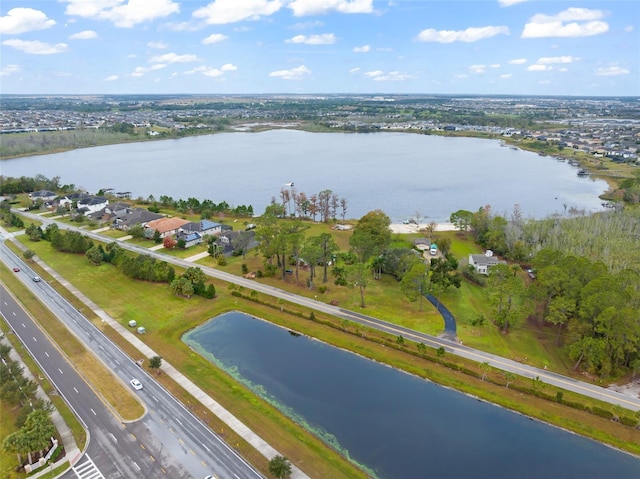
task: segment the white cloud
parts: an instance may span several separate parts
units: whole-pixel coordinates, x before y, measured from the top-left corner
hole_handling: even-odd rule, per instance
[[[478,74],[485,73],[486,69],[486,65],[477,64],[475,65],[471,65],[469,68],[470,72]]]
[[[532,64],[534,65],[530,65],[527,69],[529,71],[547,71],[552,69],[552,67],[548,65],[542,64]]]
[[[529,0],[498,0],[499,5],[504,7],[508,7],[513,5],[525,2]]]
[[[363,75],[376,81],[402,81],[415,78],[414,76],[403,72],[395,71],[385,72],[381,70],[374,70],[376,71],[365,72]]]
[[[281,78],[287,80],[300,80],[307,76],[311,74],[311,72],[305,65],[301,65],[301,66],[286,70],[275,71],[268,74],[271,77]]]
[[[48,29],[57,23],[53,20],[47,18],[46,14],[38,10],[19,7],[21,8],[14,8],[8,11],[6,16],[0,17],[0,34],[19,34],[39,30]]]
[[[537,60],[536,64],[563,64],[572,63],[581,59],[577,57],[567,56],[561,56],[559,57],[542,57]]]
[[[505,26],[487,26],[483,27],[471,27],[460,31],[427,29],[420,32],[417,37],[418,41],[429,42],[450,43],[458,41],[465,42],[474,42],[479,40],[493,37],[500,34],[509,34],[509,29]]]
[[[37,54],[44,55],[61,53],[67,51],[67,44],[59,43],[54,45],[39,41],[27,41],[16,39],[2,41],[2,45],[6,45],[29,54]]]
[[[115,26],[120,27],[130,28],[138,24],[169,16],[174,13],[178,13],[180,9],[179,4],[169,0],[60,0],[68,4],[65,11],[66,15],[77,16],[99,20],[111,21]]]
[[[7,76],[17,72],[20,71],[20,67],[18,65],[12,64],[8,64],[10,65],[5,65],[0,68],[0,76]]]
[[[551,15],[537,14],[530,18],[529,22],[525,24],[521,37],[526,38],[569,37],[579,37],[596,35],[604,33],[608,31],[609,25],[601,20],[605,15],[604,11],[582,8],[569,8],[555,15]]]
[[[294,0],[287,5],[293,12],[294,16],[318,15],[327,13],[331,11],[335,11],[339,13],[349,14],[360,13],[371,13],[374,11],[373,6],[373,0]]]
[[[144,76],[146,73],[163,69],[167,67],[167,63],[158,63],[154,64],[149,67],[136,67],[136,68],[132,74],[131,72],[131,76],[138,77]]]
[[[169,53],[157,56],[148,59],[150,63],[166,63],[170,64],[177,63],[185,63],[198,61],[199,59],[196,55],[192,54],[179,55],[175,53]]]
[[[215,78],[223,76],[225,72],[234,71],[238,70],[236,65],[230,64],[225,64],[219,69],[207,67],[201,68],[197,70],[204,75],[213,78]]]
[[[503,74],[498,76],[500,77],[498,78],[504,79],[508,79],[512,77],[512,74]]]
[[[168,45],[165,43],[161,41],[151,41],[147,43],[147,47],[154,49],[164,49],[168,48]]]
[[[118,80],[119,78],[119,76],[117,75],[111,75],[107,77],[103,80],[109,82]]]
[[[370,51],[371,49],[370,45],[364,45],[362,46],[358,46],[353,48],[353,52],[358,53],[365,53]]]
[[[314,45],[326,45],[335,43],[336,39],[334,33],[328,34],[308,35],[297,35],[285,41],[287,43],[303,44]]]
[[[202,40],[202,44],[213,44],[221,42],[229,38],[226,35],[222,34],[212,34]]]
[[[127,55],[127,58],[135,58],[138,56],[135,54],[131,54]]]
[[[71,35],[68,39],[78,40],[93,39],[97,38],[97,33],[94,31],[90,30],[86,30]]]
[[[358,67],[356,67],[349,70],[350,75],[351,74],[359,72],[362,69]]]
[[[634,27],[633,25],[629,25],[625,27],[624,27],[623,31],[629,33],[634,31]]]
[[[595,70],[595,74],[599,76],[612,76],[625,75],[630,73],[630,70],[617,66],[612,66],[608,67],[602,67]]]
[[[209,24],[225,24],[238,22],[244,20],[256,20],[264,16],[272,15],[282,8],[282,0],[214,0],[206,6],[198,9],[193,13],[193,17],[202,19]]]
[[[524,58],[517,58],[519,59],[514,59],[509,61],[509,64],[518,65],[527,63],[528,60]]]

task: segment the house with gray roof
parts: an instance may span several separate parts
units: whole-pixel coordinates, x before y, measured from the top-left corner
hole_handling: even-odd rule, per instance
[[[497,257],[493,256],[493,252],[490,250],[486,250],[485,254],[469,254],[469,265],[473,266],[478,273],[481,274],[488,275],[490,267],[500,264],[507,264],[503,261],[500,261]]]
[[[151,212],[145,209],[137,208],[130,208],[125,213],[115,216],[113,223],[114,228],[126,231],[137,224],[143,226],[152,221],[163,218],[163,215]]]
[[[218,223],[206,219],[196,222],[190,222],[180,227],[181,231],[189,233],[197,232],[202,236],[208,236],[217,235],[221,233],[222,229],[222,225]]]

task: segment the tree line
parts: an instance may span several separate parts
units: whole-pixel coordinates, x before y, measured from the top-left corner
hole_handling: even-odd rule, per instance
[[[2,448],[6,454],[16,454],[20,466],[24,465],[24,458],[30,464],[34,462],[32,455],[37,452],[41,458],[51,445],[51,439],[56,431],[55,427],[50,418],[52,407],[49,402],[36,397],[37,384],[23,375],[24,368],[17,362],[10,358],[11,345],[0,344],[0,399],[4,406],[11,406],[16,431],[3,438]]]

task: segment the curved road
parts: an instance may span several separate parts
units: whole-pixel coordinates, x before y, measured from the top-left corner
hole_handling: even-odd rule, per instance
[[[493,367],[529,378],[538,378],[545,383],[578,393],[635,411],[640,410],[640,399],[555,373],[527,365],[495,355],[464,346],[454,341],[429,335],[355,312],[333,306],[244,278],[209,267],[198,265],[207,275],[232,283],[306,307],[387,332],[394,335],[401,335],[406,339],[416,341],[435,348],[444,347],[449,353],[482,363],[487,362]],[[140,254],[146,254],[171,264],[185,268],[192,267],[194,263],[150,250],[139,246],[118,241],[121,247]],[[91,238],[101,242],[109,242],[110,240],[101,235],[62,223],[56,222],[61,229],[78,231]],[[55,222],[27,212],[15,211],[23,215],[45,223]]]

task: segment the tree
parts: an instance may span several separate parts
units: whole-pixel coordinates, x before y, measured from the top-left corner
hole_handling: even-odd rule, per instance
[[[467,232],[471,224],[473,217],[473,213],[469,211],[463,210],[459,210],[450,215],[450,222],[454,225],[456,229],[462,232]]]
[[[160,230],[155,229],[152,237],[155,244],[160,244],[162,243],[162,239],[161,234],[159,231]]]
[[[241,252],[242,258],[245,259],[247,250],[249,246],[253,240],[255,235],[255,231],[243,231],[236,236],[230,241],[235,251]]]
[[[420,298],[419,311],[422,312],[422,302],[424,295],[428,288],[428,273],[426,265],[421,261],[416,261],[406,273],[402,277],[400,283],[400,287],[404,295],[412,302],[413,302]]]
[[[30,240],[36,242],[41,240],[43,236],[43,232],[41,228],[39,226],[35,226],[33,223],[25,229],[25,233],[26,233]]]
[[[391,222],[388,216],[380,210],[375,210],[366,214],[359,220],[349,241],[350,245],[357,256],[360,262],[365,262],[372,258],[381,254],[391,244],[391,232],[389,228]]]
[[[160,368],[162,364],[162,357],[157,355],[152,357],[151,357],[149,361],[149,368],[155,370],[157,374],[160,374]]]
[[[269,471],[272,475],[278,479],[281,479],[291,474],[292,468],[290,463],[286,457],[279,455],[277,455],[270,460],[268,465]]]
[[[482,375],[481,379],[483,382],[486,378],[487,374],[491,371],[492,367],[491,367],[490,363],[485,361],[480,365],[482,371]]]
[[[348,281],[358,288],[360,293],[360,307],[365,309],[365,292],[368,285],[371,267],[369,263],[356,263],[348,267],[347,273]]]
[[[430,267],[431,273],[430,283],[432,287],[445,291],[451,286],[459,289],[461,285],[461,275],[457,270],[458,262],[452,255],[445,258],[432,258]]]
[[[177,242],[170,236],[166,236],[163,240],[163,244],[164,248],[168,249],[172,249],[176,246]]]
[[[513,373],[509,371],[503,371],[503,375],[505,379],[506,383],[505,387],[509,389],[509,385],[515,381],[516,377],[517,376]]]
[[[92,265],[98,266],[102,263],[104,259],[104,255],[102,250],[96,246],[92,246],[85,254],[85,255]]]
[[[493,308],[493,315],[495,324],[505,333],[509,332],[509,328],[522,320],[528,315],[530,310],[528,301],[524,296],[525,287],[522,279],[518,276],[514,276],[508,266],[503,264],[498,264],[491,267],[489,274],[488,284],[489,288],[490,302]]]
[[[145,230],[143,226],[141,224],[137,223],[129,229],[129,233],[133,238],[138,239],[144,239],[145,237]]]
[[[30,260],[35,256],[35,252],[32,250],[28,249],[23,252],[23,256],[26,260]]]

